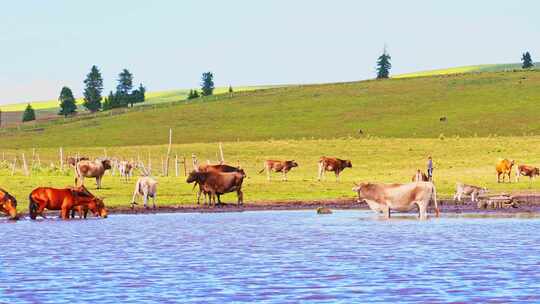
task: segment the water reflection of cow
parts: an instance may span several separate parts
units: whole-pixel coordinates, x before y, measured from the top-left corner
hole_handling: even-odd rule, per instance
[[[243,180],[246,176],[244,170],[239,167],[235,167],[224,164],[220,164],[218,165],[202,165],[198,167],[198,171],[192,171],[189,175],[186,181],[189,183],[194,183],[194,187],[198,185],[199,189],[197,195],[197,204],[200,204],[200,197],[202,193],[204,196],[204,203],[206,206],[206,197],[209,196],[209,204],[212,205],[212,200],[214,205],[216,205],[216,196],[217,198],[217,205],[222,205],[220,196],[226,193],[235,192],[237,193],[237,203],[239,207],[243,202],[243,197],[242,186]]]

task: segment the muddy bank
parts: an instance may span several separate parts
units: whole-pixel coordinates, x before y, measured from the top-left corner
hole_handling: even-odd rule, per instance
[[[138,205],[133,209],[129,207],[108,207],[109,214],[139,214],[176,213],[210,213],[233,212],[256,211],[289,210],[315,210],[320,207],[324,207],[334,210],[370,210],[366,203],[360,203],[355,199],[351,198],[349,199],[319,200],[307,201],[269,202],[246,203],[239,207],[235,204],[225,204],[219,207],[214,207],[191,205],[171,205],[159,206],[154,209],[152,208],[146,209]],[[540,194],[517,194],[517,195],[505,197],[502,199],[511,203],[497,207],[491,206],[485,206],[479,207],[478,203],[473,203],[468,200],[463,204],[456,204],[453,200],[447,199],[438,200],[441,213],[454,214],[474,213],[479,214],[504,214],[527,213],[536,213],[540,215]],[[58,215],[58,211],[49,211],[45,214],[54,217]],[[20,213],[23,219],[29,215],[25,212]],[[408,213],[413,214],[417,212],[414,210]],[[431,206],[428,212],[433,213]],[[490,199],[487,198],[481,201],[485,202]]]

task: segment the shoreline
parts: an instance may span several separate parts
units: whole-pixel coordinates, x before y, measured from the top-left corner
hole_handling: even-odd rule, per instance
[[[166,205],[162,206],[158,205],[156,209],[150,208],[146,209],[139,205],[134,208],[121,206],[122,207],[108,207],[108,211],[109,215],[116,215],[120,214],[129,215],[140,215],[174,213],[223,213],[253,211],[279,211],[312,210],[315,212],[317,208],[322,207],[334,210],[371,210],[366,203],[360,203],[354,198],[348,198],[346,199],[320,200],[301,201],[267,202],[246,203],[238,207],[236,204],[226,203],[219,207],[212,207],[200,205]],[[451,215],[470,214],[492,215],[513,214],[527,214],[540,216],[540,194],[527,194],[510,197],[515,204],[499,208],[478,208],[477,204],[470,201],[464,201],[464,204],[456,204],[452,199],[443,199],[438,201],[441,214]],[[408,212],[394,212],[391,214],[417,214],[416,208]],[[28,218],[28,213],[25,211],[19,213],[21,219]],[[56,216],[59,211],[46,211],[46,215]],[[431,205],[428,210],[428,214],[433,215],[433,206]],[[88,217],[93,217],[90,213]]]

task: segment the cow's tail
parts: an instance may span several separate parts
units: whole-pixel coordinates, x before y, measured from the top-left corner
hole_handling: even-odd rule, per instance
[[[259,174],[263,173],[266,169],[266,165],[263,169],[258,172],[258,174]]]
[[[432,199],[434,203],[435,211],[436,218],[440,216],[440,210],[439,210],[437,198],[435,185],[432,184]]]
[[[29,215],[32,220],[35,220],[37,216],[37,213],[39,206],[34,200],[31,193],[29,196]]]

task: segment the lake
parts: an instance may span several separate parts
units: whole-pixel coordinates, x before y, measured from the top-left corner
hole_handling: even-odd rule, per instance
[[[445,218],[418,221],[409,216],[388,221],[379,220],[370,211],[338,211],[331,215],[318,215],[313,211],[269,211],[257,212],[202,214],[116,215],[104,219],[62,221],[58,220],[21,221],[17,222],[0,221],[0,303],[108,303],[131,302],[162,303],[211,303],[240,302],[280,303],[315,302],[325,303],[380,302],[534,302],[540,302],[540,219],[495,218],[485,219]]]

